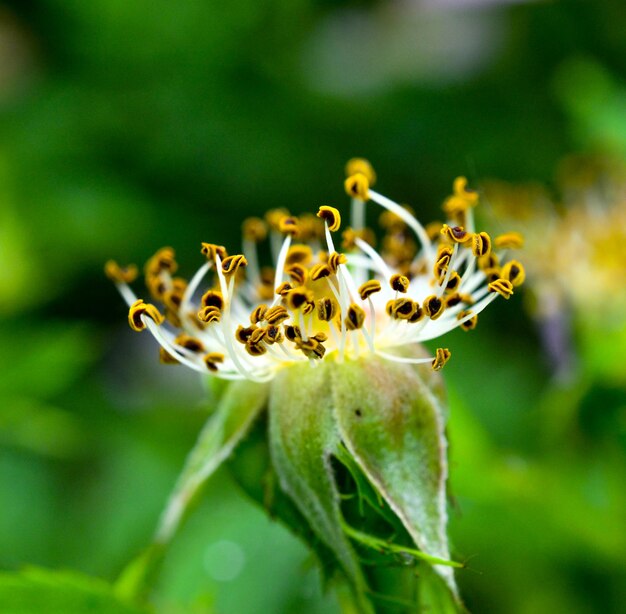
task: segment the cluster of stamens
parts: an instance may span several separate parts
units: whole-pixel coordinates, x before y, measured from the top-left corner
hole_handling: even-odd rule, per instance
[[[505,252],[522,246],[522,236],[512,232],[492,239],[487,233],[474,231],[473,207],[478,203],[478,193],[468,190],[465,178],[455,180],[453,194],[443,203],[448,222],[421,226],[410,210],[371,190],[377,177],[367,161],[357,158],[348,162],[345,189],[351,200],[351,226],[342,232],[341,251],[337,251],[333,237],[341,229],[341,215],[335,207],[323,206],[313,215],[294,216],[284,209],[269,210],[264,219],[250,218],[243,223],[243,254],[229,255],[223,246],[203,242],[201,249],[206,261],[189,281],[175,275],[178,268],[172,248],[160,249],[145,265],[145,283],[152,298],[163,306],[164,315],[153,305],[136,298],[129,285],[137,276],[136,266],[123,268],[110,260],[105,269],[129,305],[129,324],[134,331],[149,329],[161,345],[161,360],[166,363],[182,363],[198,371],[209,371],[228,380],[244,378],[260,381],[271,379],[278,369],[296,361],[309,361],[312,366],[333,354],[340,362],[370,351],[390,360],[413,363],[431,362],[432,368],[439,371],[451,357],[448,349],[439,348],[434,358],[412,358],[393,350],[435,338],[457,327],[467,331],[476,327],[478,314],[499,295],[507,300],[524,280],[524,267],[515,259],[504,263]],[[380,252],[376,251],[376,233],[365,225],[367,202],[371,200],[384,208],[379,220],[384,232]],[[275,268],[260,266],[258,245],[268,239]],[[203,292],[199,288],[207,276],[213,278]]]

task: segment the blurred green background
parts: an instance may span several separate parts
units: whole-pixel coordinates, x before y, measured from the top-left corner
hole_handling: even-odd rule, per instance
[[[0,360],[0,568],[13,571],[27,564],[77,570],[111,581],[149,540],[168,492],[209,410],[209,395],[194,373],[159,365],[156,344],[126,327],[126,308],[101,270],[107,258],[142,263],[161,245],[173,245],[185,273],[201,263],[200,240],[238,248],[241,219],[280,205],[299,213],[326,204],[344,206],[343,164],[354,155],[369,157],[378,172],[380,192],[412,205],[423,222],[435,218],[455,176],[465,174],[476,188],[490,176],[513,182],[539,181],[551,188],[561,158],[575,152],[626,157],[626,14],[622,2],[519,3],[490,0],[233,0],[227,1],[17,0],[0,4]],[[497,302],[473,334],[453,333],[445,342],[456,354],[445,373],[451,396],[451,536],[455,558],[471,562],[457,576],[468,607],[476,613],[624,612],[626,595],[626,416],[624,319],[587,327],[583,306],[572,308],[575,372],[565,381],[554,377],[535,324],[518,298]],[[323,595],[314,565],[304,546],[246,499],[225,471],[220,473],[168,556],[157,589],[159,612],[286,613],[336,612],[333,595]]]

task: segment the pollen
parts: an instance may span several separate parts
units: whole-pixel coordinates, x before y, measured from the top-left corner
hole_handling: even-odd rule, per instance
[[[147,326],[144,319],[145,317],[149,318],[159,325],[164,321],[164,318],[157,308],[153,305],[144,303],[143,299],[137,299],[130,307],[128,317],[128,321],[130,326],[134,331],[139,332],[145,330]]]
[[[328,226],[328,229],[332,232],[339,230],[341,223],[341,216],[339,212],[336,208],[328,206],[321,206],[318,211],[317,216],[326,222]]]

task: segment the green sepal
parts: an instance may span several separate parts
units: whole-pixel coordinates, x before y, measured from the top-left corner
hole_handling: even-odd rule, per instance
[[[281,487],[292,499],[315,533],[335,555],[343,571],[350,582],[358,611],[362,613],[374,612],[366,594],[367,589],[357,557],[343,530],[339,499],[330,458],[336,451],[340,443],[334,412],[330,370],[336,365],[327,361],[313,368],[307,363],[291,367],[280,372],[272,383],[269,411],[270,427],[270,446],[273,465],[279,478]]]
[[[447,514],[446,509],[447,447],[442,404],[432,391],[434,382],[431,374],[427,385],[422,373],[413,366],[370,356],[362,359],[338,365],[332,371],[335,414],[342,440],[362,470],[400,519],[419,549],[428,555],[446,560],[450,559],[446,533]],[[458,595],[452,568],[446,565],[435,565],[434,569],[444,580],[454,596]]]

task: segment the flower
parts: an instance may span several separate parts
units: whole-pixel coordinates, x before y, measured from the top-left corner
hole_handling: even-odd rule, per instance
[[[422,226],[410,210],[372,190],[376,175],[367,160],[350,160],[344,187],[351,199],[350,226],[341,232],[341,214],[335,207],[321,206],[316,214],[297,217],[278,209],[243,223],[243,254],[228,255],[222,245],[203,243],[201,251],[207,259],[189,282],[179,277],[173,249],[162,248],[145,264],[146,284],[153,298],[164,306],[164,316],[156,306],[137,298],[129,286],[139,271],[108,262],[105,269],[129,305],[129,324],[134,331],[149,330],[160,344],[163,363],[183,363],[194,370],[230,381],[191,452],[159,524],[151,550],[127,571],[130,585],[147,575],[157,554],[170,542],[200,488],[238,445],[238,458],[247,456],[246,438],[259,442],[264,453],[243,463],[245,475],[239,477],[234,460],[232,473],[267,509],[305,539],[318,555],[327,576],[344,578],[350,587],[355,612],[371,613],[387,584],[376,576],[392,565],[406,575],[401,582],[411,606],[432,610],[446,602],[452,612],[462,607],[452,570],[462,564],[451,561],[446,533],[447,442],[444,389],[439,372],[452,356],[448,348],[438,348],[433,356],[425,357],[420,342],[435,339],[453,329],[473,330],[482,311],[500,295],[507,300],[526,277],[521,262],[505,259],[507,251],[521,246],[521,235],[510,233],[493,238],[474,228],[473,209],[479,200],[462,176],[454,181],[453,194],[443,203],[448,222]],[[380,224],[384,230],[379,253],[375,248],[376,234],[365,225],[367,201],[381,205]],[[276,267],[262,268],[257,250],[258,244],[268,238]],[[433,582],[417,594],[414,582]],[[213,279],[202,291],[199,287],[208,275]]]
[[[164,305],[165,318],[156,307],[137,298],[128,285],[138,274],[135,266],[123,268],[110,260],[105,269],[130,307],[129,322],[134,331],[149,330],[160,344],[162,362],[179,364],[229,380],[270,381],[280,369],[301,362],[315,363],[333,358],[342,363],[368,352],[395,362],[429,363],[439,371],[451,357],[448,348],[439,348],[434,357],[406,358],[397,350],[437,338],[458,327],[467,331],[475,328],[479,314],[500,295],[507,300],[524,280],[524,268],[517,260],[503,261],[507,250],[521,246],[521,237],[509,234],[492,239],[486,232],[475,232],[473,210],[479,194],[468,189],[465,177],[454,181],[454,193],[443,204],[449,223],[423,226],[409,209],[370,189],[377,177],[367,160],[355,159],[348,163],[345,190],[351,198],[350,226],[338,238],[343,219],[336,207],[320,206],[316,217],[307,214],[298,218],[279,208],[266,213],[265,220],[250,218],[243,223],[243,254],[228,255],[223,246],[203,242],[201,250],[207,260],[189,281],[175,275],[178,268],[173,248],[160,249],[145,265],[146,284],[154,300]],[[384,209],[379,221],[385,232],[380,253],[374,248],[375,234],[365,226],[366,202],[371,201]],[[257,245],[269,237],[275,267],[260,267]]]

